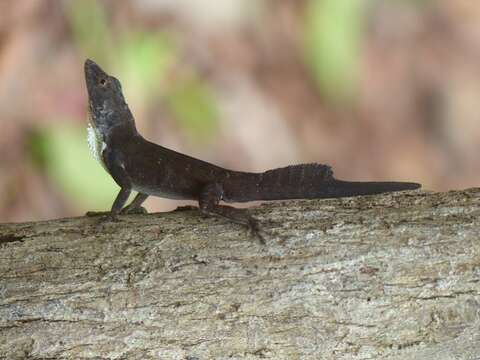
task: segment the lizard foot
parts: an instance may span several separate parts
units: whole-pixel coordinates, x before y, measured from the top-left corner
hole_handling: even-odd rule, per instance
[[[123,209],[122,209],[120,213],[123,214],[147,214],[148,212],[144,207],[140,206],[141,207],[129,208],[128,206]]]

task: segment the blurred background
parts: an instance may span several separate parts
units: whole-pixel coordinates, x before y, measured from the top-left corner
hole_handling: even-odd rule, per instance
[[[173,149],[226,167],[240,170],[259,171],[301,162],[320,162],[332,165],[338,178],[361,180],[409,180],[423,183],[427,190],[445,190],[472,187],[480,185],[480,163],[477,158],[480,145],[480,2],[468,0],[210,0],[60,1],[19,0],[0,2],[0,222],[35,220],[82,214],[88,210],[109,209],[118,190],[110,177],[89,153],[86,140],[87,98],[83,74],[83,61],[88,57],[119,78],[140,132],[148,139]],[[178,203],[168,200],[149,198],[145,204],[149,212],[173,209]]]

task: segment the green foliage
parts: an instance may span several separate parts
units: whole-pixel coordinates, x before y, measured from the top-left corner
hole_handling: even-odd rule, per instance
[[[130,93],[140,101],[147,102],[152,98],[152,94],[157,93],[162,82],[176,58],[176,54],[175,45],[166,33],[149,33],[140,31],[124,34],[119,42],[117,52],[117,72],[122,74],[122,83],[125,84],[125,92]]]
[[[334,102],[349,100],[355,95],[360,47],[360,42],[362,38],[362,23],[364,10],[366,4],[365,0],[309,0],[306,8],[305,25],[305,47],[307,61],[322,93]]]
[[[80,1],[71,1],[65,2],[66,16],[67,20],[70,25],[72,36],[76,44],[83,52],[96,61],[102,64],[106,64],[110,62],[110,58],[114,53],[113,44],[113,40],[108,28],[104,10],[100,2],[93,0],[82,0]]]
[[[80,207],[89,210],[109,209],[118,191],[118,187],[110,176],[94,158],[89,152],[86,140],[86,131],[73,126],[61,125],[35,132],[30,138],[30,155],[38,165],[42,166],[49,177],[54,183],[56,187],[64,192],[67,197]],[[62,119],[59,123],[68,123]]]
[[[172,87],[166,97],[166,104],[179,123],[179,124],[190,137],[195,140],[208,141],[218,128],[218,123],[219,115],[213,95],[207,85],[194,76],[190,76],[180,81]]]

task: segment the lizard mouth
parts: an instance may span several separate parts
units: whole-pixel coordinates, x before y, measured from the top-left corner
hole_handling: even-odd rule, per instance
[[[107,75],[94,61],[90,59],[86,59],[84,66],[85,74],[86,78],[93,79],[93,78],[97,78],[97,80],[100,76],[104,76],[106,77]]]

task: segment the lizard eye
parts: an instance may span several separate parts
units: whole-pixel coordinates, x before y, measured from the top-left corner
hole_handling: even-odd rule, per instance
[[[106,79],[102,78],[99,82],[101,86],[105,86],[107,82]]]

